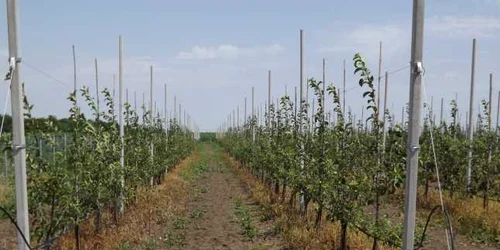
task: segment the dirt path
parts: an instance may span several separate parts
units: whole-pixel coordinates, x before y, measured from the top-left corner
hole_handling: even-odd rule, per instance
[[[190,222],[185,229],[185,245],[176,249],[204,250],[221,249],[281,249],[279,236],[272,234],[271,221],[262,222],[260,218],[262,215],[259,210],[258,206],[253,204],[249,199],[248,194],[238,179],[228,166],[225,165],[221,159],[223,157],[220,151],[216,151],[210,146],[205,146],[210,159],[207,175],[195,184],[194,188],[198,190],[202,190],[203,194],[189,203]]]

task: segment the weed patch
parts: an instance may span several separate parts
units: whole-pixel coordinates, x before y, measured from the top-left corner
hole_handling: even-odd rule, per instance
[[[173,222],[174,229],[185,229],[187,224],[187,218],[183,216],[175,216]]]
[[[181,233],[167,232],[163,240],[166,247],[170,248],[176,246],[184,246],[185,244],[185,234],[183,233]]]
[[[235,213],[242,231],[242,235],[243,235],[248,239],[253,239],[257,234],[257,230],[255,226],[253,225],[250,213],[248,209],[243,203],[243,202],[240,198],[236,198],[235,200],[234,198]]]
[[[198,219],[202,217],[205,212],[205,210],[200,208],[195,209],[192,213],[191,212],[190,218],[194,219]]]

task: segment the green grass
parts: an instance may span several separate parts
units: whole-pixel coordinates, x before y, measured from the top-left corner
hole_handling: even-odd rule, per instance
[[[204,177],[204,173],[208,170],[208,165],[202,163],[196,163],[192,162],[194,163],[190,163],[189,167],[182,170],[180,173],[181,178],[189,182],[192,182],[202,177]]]
[[[118,249],[123,250],[153,250],[160,249],[163,244],[167,246],[168,247],[172,247],[176,245],[182,245],[185,238],[176,236],[175,239],[167,235],[165,238],[161,238],[157,239],[152,237],[147,237],[137,244],[132,243],[127,241],[123,242]]]
[[[183,216],[175,216],[173,222],[174,229],[185,229],[187,224],[187,218]]]
[[[204,209],[198,208],[196,209],[191,213],[190,218],[197,219],[201,218],[206,211]]]
[[[143,249],[150,250],[154,250],[158,249],[159,245],[160,245],[159,241],[153,238],[147,238],[143,244]]]
[[[176,246],[184,246],[185,244],[185,234],[183,233],[179,233],[167,232],[163,240],[166,247],[170,248]]]
[[[253,239],[257,234],[257,230],[255,226],[253,225],[252,220],[250,213],[248,209],[243,203],[243,202],[240,198],[236,198],[234,201],[235,211],[236,216],[242,231],[241,234],[245,236],[248,239]]]

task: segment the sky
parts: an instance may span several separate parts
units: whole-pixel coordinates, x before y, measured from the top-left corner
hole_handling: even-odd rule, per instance
[[[95,93],[94,59],[98,60],[99,86],[112,89],[113,75],[118,73],[118,36],[122,35],[124,46],[124,88],[128,89],[131,104],[136,93],[138,106],[142,105],[144,93],[149,103],[149,69],[153,66],[153,99],[161,111],[164,103],[164,84],[167,84],[167,113],[173,112],[174,95],[203,131],[214,131],[238,105],[243,121],[244,97],[248,98],[248,113],[250,109],[251,88],[255,86],[257,107],[267,99],[267,71],[272,70],[272,95],[274,100],[285,93],[286,87],[290,94],[299,83],[299,30],[304,29],[305,76],[321,79],[322,59],[326,60],[326,81],[341,88],[343,59],[347,65],[346,102],[359,119],[365,101],[353,70],[352,56],[358,52],[367,59],[369,68],[375,76],[378,70],[379,40],[383,43],[383,56],[382,71],[393,71],[409,65],[411,40],[412,1],[393,0],[377,1],[369,0],[347,1],[322,0],[300,1],[295,0],[253,1],[216,0],[208,1],[163,1],[97,0],[75,1],[60,0],[44,1],[27,1],[19,0],[19,28],[20,52],[23,62],[21,74],[30,102],[35,105],[33,112],[35,116],[55,115],[60,118],[69,116],[70,103],[67,98],[73,87],[72,44],[76,48],[77,87],[88,86]],[[444,114],[449,117],[449,102],[457,96],[463,122],[469,103],[472,39],[477,38],[476,84],[474,97],[475,115],[481,100],[488,98],[489,73],[494,74],[493,96],[495,105],[500,85],[498,80],[500,51],[497,47],[500,41],[500,0],[434,0],[426,2],[425,10],[424,67],[424,99],[429,103],[434,98],[434,111],[439,117],[441,97],[445,101]],[[409,101],[409,68],[388,76],[388,107],[397,120],[401,120],[401,109]],[[0,25],[0,59],[0,70],[7,72],[8,47],[5,3],[0,5],[3,25]],[[8,83],[0,84],[0,113],[6,100]]]

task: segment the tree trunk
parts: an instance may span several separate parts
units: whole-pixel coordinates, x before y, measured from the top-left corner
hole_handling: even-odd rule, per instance
[[[295,190],[293,190],[291,195],[290,198],[289,203],[289,207],[293,208],[294,206],[297,193],[297,191]]]
[[[99,208],[96,209],[95,220],[95,232],[97,235],[100,231],[101,225],[102,214],[101,216],[101,209]]]
[[[339,250],[347,250],[347,235],[348,223],[345,221],[341,221],[341,232],[340,245]]]
[[[376,206],[375,223],[375,229],[378,233],[379,220],[380,210],[380,196],[377,191],[376,198]],[[376,236],[375,235],[372,247],[372,250],[376,250],[378,247],[378,237]]]
[[[308,196],[309,195],[305,195],[304,204],[304,210],[302,216],[304,218],[306,218],[308,209],[308,206],[311,200]]]
[[[486,210],[488,210],[488,198],[489,184],[489,180],[488,176],[486,176],[484,192],[483,193],[483,208]]]
[[[80,250],[81,249],[80,246],[79,229],[79,225],[75,225],[74,231],[75,243],[75,248],[76,250]]]
[[[320,204],[315,223],[316,229],[320,229],[321,227],[322,218],[323,210],[323,206],[321,205]]]
[[[284,181],[282,186],[282,190],[281,199],[284,203],[285,200],[286,192],[286,182]]]

